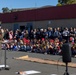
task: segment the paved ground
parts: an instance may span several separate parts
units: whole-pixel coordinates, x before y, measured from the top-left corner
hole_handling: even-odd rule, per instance
[[[7,51],[7,59],[8,57],[7,61],[7,65],[9,65],[11,67],[10,70],[2,70],[0,71],[0,75],[16,75],[15,72],[20,71],[27,71],[32,70],[39,71],[42,73],[34,74],[30,74],[33,75],[53,75],[51,74],[63,75],[65,71],[65,67],[61,66],[58,66],[58,67],[55,65],[44,64],[32,62],[25,61],[12,59],[14,58],[12,57],[18,57],[26,55],[33,57],[42,58],[48,59],[46,58],[50,59],[57,60],[62,56],[50,55],[38,54],[34,53],[22,52],[11,51]],[[0,53],[0,64],[3,64],[4,62],[4,50],[1,50]],[[70,68],[69,66],[69,74],[72,75],[76,75],[76,68]],[[72,62],[75,62],[76,64],[76,58],[72,58]],[[62,61],[61,59],[60,61]]]

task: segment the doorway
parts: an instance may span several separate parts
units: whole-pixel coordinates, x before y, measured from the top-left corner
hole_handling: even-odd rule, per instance
[[[19,24],[14,24],[13,29],[15,32],[18,28],[19,30]]]
[[[25,26],[20,26],[20,30],[22,31],[25,30]]]
[[[29,33],[33,28],[33,24],[31,23],[27,23],[26,27],[26,31],[27,29]]]

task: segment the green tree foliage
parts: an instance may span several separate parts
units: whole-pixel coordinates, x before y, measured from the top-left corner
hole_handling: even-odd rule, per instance
[[[69,4],[76,4],[76,0],[70,0],[66,3]]]
[[[63,5],[70,4],[76,4],[76,0],[58,0],[58,4],[59,3]]]
[[[58,0],[58,2],[62,4],[67,2],[65,1],[67,0]]]
[[[62,6],[62,4],[58,2],[57,6]]]
[[[3,13],[6,13],[10,11],[8,7],[3,7],[2,10]]]

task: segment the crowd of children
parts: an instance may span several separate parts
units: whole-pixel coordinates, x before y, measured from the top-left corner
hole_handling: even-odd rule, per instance
[[[13,50],[16,51],[24,51],[28,52],[26,51],[38,53],[49,54],[60,55],[62,52],[62,47],[63,43],[68,42],[72,45],[71,46],[72,54],[75,55],[76,53],[76,28],[72,28],[72,26],[69,30],[67,27],[63,29],[62,29],[58,27],[59,28],[55,28],[53,29],[52,27],[48,27],[48,29],[33,29],[29,31],[25,29],[25,30],[22,31],[18,29],[14,32],[12,30],[4,29],[0,29],[0,40],[1,38],[3,42],[2,43],[2,49],[12,50],[13,52]]]

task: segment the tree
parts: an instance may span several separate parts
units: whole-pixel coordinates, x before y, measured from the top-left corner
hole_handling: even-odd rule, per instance
[[[62,6],[62,4],[58,2],[57,6]]]
[[[66,3],[69,4],[76,4],[76,0],[70,0]]]
[[[67,2],[70,0],[59,0],[57,1],[63,5],[68,3]]]
[[[70,4],[76,4],[76,0],[58,0],[58,4],[59,3],[63,5]]]
[[[3,7],[5,8],[2,8],[3,13],[9,12],[10,11],[8,7]]]

